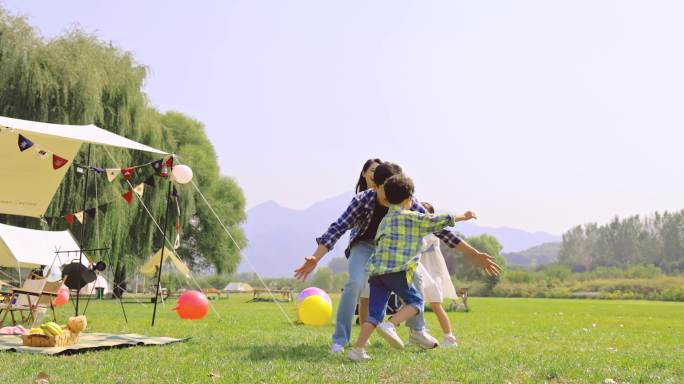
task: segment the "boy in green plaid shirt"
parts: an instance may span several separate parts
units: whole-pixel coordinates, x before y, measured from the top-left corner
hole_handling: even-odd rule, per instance
[[[354,361],[364,361],[370,358],[364,349],[367,342],[376,327],[383,338],[396,348],[403,349],[403,342],[396,332],[396,326],[423,310],[423,300],[419,292],[412,283],[412,277],[416,270],[422,244],[423,237],[453,225],[457,221],[467,220],[476,217],[469,211],[460,216],[445,214],[425,214],[408,210],[411,204],[414,188],[412,179],[402,174],[390,177],[384,184],[384,191],[387,199],[391,205],[388,212],[379,225],[375,240],[376,246],[374,254],[370,257],[368,265],[370,292],[368,317],[362,328],[354,348],[349,353],[349,358]],[[404,306],[387,322],[383,322],[385,311],[391,292],[395,292],[404,301]]]

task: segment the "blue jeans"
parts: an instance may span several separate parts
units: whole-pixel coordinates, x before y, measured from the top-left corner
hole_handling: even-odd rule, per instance
[[[368,274],[366,271],[366,266],[369,259],[374,250],[374,244],[366,241],[359,241],[352,246],[350,256],[348,260],[349,279],[345,286],[339,302],[336,323],[335,331],[332,337],[333,343],[344,346],[348,344],[351,338],[351,333],[356,305],[361,291],[368,279]],[[425,329],[425,322],[422,310],[419,314],[406,321],[406,325],[410,328],[416,331],[421,331]],[[414,284],[420,291],[422,286],[419,280],[418,274],[414,274]]]
[[[422,297],[413,284],[408,284],[406,271],[400,271],[381,275],[371,276],[369,279],[370,290],[368,322],[376,326],[384,320],[388,301],[392,292],[394,292],[401,298],[405,305],[413,306],[419,314],[424,310]]]

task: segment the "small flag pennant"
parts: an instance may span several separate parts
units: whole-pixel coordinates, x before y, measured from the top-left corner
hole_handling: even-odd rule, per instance
[[[127,204],[131,204],[133,197],[133,192],[134,191],[130,190],[129,191],[123,194],[122,193],[122,197],[129,203]]]
[[[124,180],[128,180],[132,177],[135,172],[135,170],[133,167],[129,167],[127,168],[123,168],[121,169],[121,173],[123,176]]]
[[[141,197],[142,197],[144,192],[144,188],[145,184],[144,183],[140,183],[140,184],[133,188],[133,191]]]
[[[56,170],[62,167],[69,161],[57,155],[53,154],[53,169]]]
[[[80,174],[83,174],[85,171],[85,169],[79,166],[76,167],[76,172]]]
[[[44,218],[46,222],[49,226],[51,226],[53,222],[53,218],[51,217],[46,217]]]
[[[170,168],[173,167],[174,159],[172,155],[171,157],[170,157],[166,160],[165,165]]]
[[[161,171],[161,170],[163,163],[163,159],[161,159],[156,161],[155,161],[151,163],[151,165],[157,172]]]
[[[27,149],[31,148],[34,144],[32,141],[20,134],[18,136],[18,145],[21,152],[25,151]]]
[[[70,226],[73,225],[74,215],[72,214],[68,214],[64,216],[64,218]]]
[[[178,191],[174,185],[172,188],[172,196],[175,198],[179,198],[179,194]]]
[[[74,217],[82,224],[83,223],[84,213],[83,211],[79,211],[81,212],[74,213]]]
[[[48,153],[47,151],[40,149],[42,150],[38,150],[38,152],[37,152],[40,159],[45,159],[47,157]]]
[[[107,169],[106,171],[107,177],[109,182],[111,182],[120,174],[121,170],[117,169]]]
[[[88,216],[90,218],[94,220],[97,212],[97,208],[88,208],[90,209],[86,209],[85,212]]]
[[[181,244],[180,239],[180,234],[176,234],[176,236],[174,244],[174,250],[178,249],[179,248]]]
[[[102,174],[106,172],[107,171],[103,168],[98,167],[94,167],[92,168],[94,172],[98,174]]]

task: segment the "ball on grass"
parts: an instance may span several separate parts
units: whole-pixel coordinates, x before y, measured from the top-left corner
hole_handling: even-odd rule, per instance
[[[208,312],[209,304],[207,297],[202,293],[198,291],[187,291],[182,293],[179,298],[174,309],[177,313],[179,317],[183,319],[196,320],[204,318]]]
[[[318,295],[312,295],[305,298],[300,304],[298,310],[299,318],[305,325],[323,325],[329,323],[332,315],[332,305],[324,298]]]

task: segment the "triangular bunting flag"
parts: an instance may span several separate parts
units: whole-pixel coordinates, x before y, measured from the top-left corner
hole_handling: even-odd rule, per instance
[[[73,225],[74,215],[72,214],[68,214],[64,216],[64,218],[70,226]]]
[[[34,144],[32,141],[20,134],[18,136],[18,145],[21,152],[25,151],[27,149],[31,148]]]
[[[172,186],[172,196],[176,198],[179,198],[179,194],[178,191],[175,186]]]
[[[105,169],[104,168],[96,167],[91,168],[93,169],[95,173],[100,174],[105,173]]]
[[[109,182],[111,182],[120,174],[121,170],[117,169],[107,169],[106,171],[107,177]]]
[[[163,163],[163,159],[161,159],[151,163],[151,165],[157,172],[161,171],[161,170]]]
[[[145,184],[144,183],[140,183],[140,184],[133,188],[133,191],[141,197],[142,197],[144,192],[144,188]]]
[[[144,182],[146,184],[151,187],[156,187],[156,183],[153,176],[149,176]]]
[[[165,165],[170,168],[173,167],[174,159],[172,155],[171,157],[170,157],[166,160]]]
[[[45,220],[48,225],[51,226],[53,222],[53,218],[51,217],[44,217]]]
[[[53,169],[56,170],[62,167],[66,164],[67,164],[68,160],[61,157],[57,155],[53,154]]]
[[[134,191],[130,190],[129,191],[123,194],[122,193],[122,197],[129,203],[127,204],[131,204],[133,197],[133,192]]]
[[[88,208],[90,209],[86,209],[85,212],[91,219],[95,219],[96,214],[97,210],[97,208]]]
[[[84,212],[82,211],[78,212],[73,214],[81,224],[83,223]]]
[[[46,158],[48,153],[47,151],[40,149],[37,152],[38,156],[41,160]]]
[[[176,238],[174,244],[174,250],[179,248],[181,244],[180,241],[180,234],[176,234]]]
[[[129,168],[123,168],[121,169],[121,173],[123,176],[124,180],[128,180],[132,177],[135,172],[135,169],[131,167],[127,167]]]

